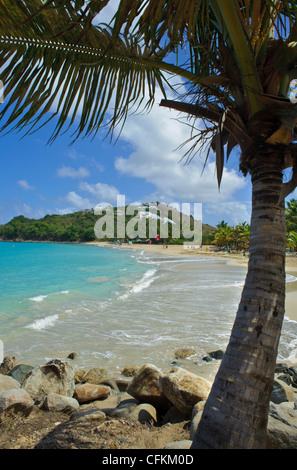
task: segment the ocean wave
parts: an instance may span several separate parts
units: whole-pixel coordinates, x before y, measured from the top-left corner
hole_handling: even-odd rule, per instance
[[[53,294],[48,294],[46,295],[40,295],[33,297],[29,298],[29,300],[36,302],[41,302],[45,299],[50,295],[55,295]],[[64,290],[66,291],[61,291],[57,293],[59,294],[68,294],[69,292],[69,290]]]
[[[295,276],[288,274],[286,274],[286,282],[293,282],[297,281],[297,278]]]
[[[39,331],[45,329],[45,328],[53,326],[59,316],[58,314],[53,314],[55,315],[48,316],[44,318],[36,320],[31,324],[26,326],[26,328],[28,328]]]
[[[151,269],[147,271],[139,281],[136,281],[134,285],[128,287],[128,292],[127,292],[119,297],[119,299],[124,300],[129,297],[129,295],[133,294],[137,294],[139,293],[150,286],[157,278],[155,275],[157,271],[157,269]]]
[[[32,298],[28,299],[36,302],[40,302],[44,300],[44,299],[48,297],[48,295],[38,295],[40,296],[30,297]]]

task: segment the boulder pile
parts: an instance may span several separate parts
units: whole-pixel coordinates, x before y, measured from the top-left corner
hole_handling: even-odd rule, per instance
[[[0,367],[0,424],[9,415],[28,417],[36,407],[44,412],[55,411],[67,414],[70,421],[75,423],[87,417],[103,421],[122,419],[161,426],[171,422],[189,421],[190,429],[190,439],[167,444],[165,448],[189,448],[202,415],[203,409],[212,385],[210,381],[194,374],[181,367],[174,367],[165,373],[152,364],[145,364],[141,367],[127,366],[122,372],[122,378],[111,378],[104,368],[95,367],[87,371],[74,370],[72,364],[64,360],[54,359],[37,368],[21,363],[13,356],[6,356]],[[289,367],[285,364],[277,364],[271,400],[267,436],[267,448],[282,449],[297,448],[297,366]]]

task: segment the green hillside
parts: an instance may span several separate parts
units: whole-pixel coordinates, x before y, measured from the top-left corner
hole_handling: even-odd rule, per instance
[[[40,219],[30,219],[21,215],[14,218],[9,222],[0,226],[0,240],[24,241],[28,240],[33,241],[77,242],[96,241],[94,230],[95,223],[105,215],[105,211],[100,215],[95,214],[93,209],[62,215],[47,215]],[[131,219],[141,213],[136,205],[134,215],[127,215],[123,207],[121,214],[118,208],[113,208],[114,226],[115,229],[114,238],[109,238],[105,237],[105,240],[111,240],[118,239],[117,234],[117,224],[118,218],[124,216],[126,225],[131,221],[130,225],[134,223]],[[202,224],[203,243],[210,243],[213,239],[213,233],[216,229],[208,225]],[[182,234],[182,229],[180,238],[173,238],[172,233],[173,222],[167,224],[168,228],[168,237],[166,237],[167,243],[181,243],[186,240]],[[143,212],[147,229],[145,239],[148,238],[150,221],[152,213],[150,212],[151,206],[145,203]],[[160,225],[163,219],[157,215],[157,233],[160,234]],[[178,220],[174,214],[169,211],[167,220]],[[191,216],[189,224],[193,227],[193,219]],[[137,230],[137,222],[134,229]],[[119,238],[123,241],[125,238]],[[156,240],[152,239],[153,243]]]

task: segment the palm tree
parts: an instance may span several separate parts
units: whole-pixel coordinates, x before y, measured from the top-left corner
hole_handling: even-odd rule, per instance
[[[297,233],[293,231],[290,231],[287,236],[287,246],[295,251],[297,248]]]
[[[290,199],[292,200],[286,202],[287,206],[285,210],[286,216],[287,231],[297,231],[297,201],[294,199]]]
[[[238,247],[246,247],[249,245],[250,231],[250,226],[247,222],[243,222],[238,224],[237,224],[235,228],[234,229],[234,238]]]
[[[229,247],[233,244],[234,240],[234,231],[232,227],[228,226],[229,225],[223,226],[221,225],[218,229],[215,234],[215,237],[213,243],[214,244],[220,247]]]
[[[148,111],[154,103],[156,87],[160,87],[164,96],[161,106],[177,110],[189,117],[193,128],[191,158],[204,144],[215,151],[218,183],[220,184],[225,163],[235,146],[241,151],[239,167],[244,176],[250,174],[252,185],[252,208],[248,273],[228,346],[205,407],[193,444],[193,448],[265,448],[269,402],[282,323],[284,317],[286,229],[284,199],[295,189],[297,182],[297,148],[294,142],[297,109],[287,96],[291,80],[296,77],[297,39],[296,23],[297,9],[293,0],[121,0],[112,27],[99,25],[100,11],[110,0],[46,0],[24,1],[0,0],[0,78],[5,84],[6,97],[0,117],[3,123],[2,131],[15,129],[31,131],[54,116],[57,120],[53,138],[78,122],[73,138],[93,135],[105,124],[112,135],[116,125],[123,125],[130,111],[142,109]],[[167,100],[165,90],[170,75],[181,77],[187,92],[182,95],[182,88],[175,87],[176,100]],[[283,172],[291,166],[292,178],[284,183]],[[54,101],[57,105],[56,113],[50,114]],[[202,119],[204,125],[195,131]]]

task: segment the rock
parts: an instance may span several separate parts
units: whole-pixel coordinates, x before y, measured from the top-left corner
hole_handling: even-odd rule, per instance
[[[127,391],[127,389],[131,380],[132,379],[118,379],[117,377],[116,382],[117,386],[120,391],[123,392]]]
[[[74,372],[76,373],[75,374],[74,379],[76,384],[81,383],[82,381],[83,376],[87,373],[86,372],[85,370],[78,370]]]
[[[193,355],[197,353],[196,352],[193,348],[184,348],[177,350],[175,353],[175,358],[178,359],[183,359]]]
[[[91,405],[83,409],[80,409],[72,414],[70,420],[73,421],[84,421],[93,420],[97,422],[97,424],[101,424],[100,423],[105,421],[106,417],[105,413],[94,406]]]
[[[26,391],[22,389],[11,389],[9,390],[5,390],[0,393],[0,421],[8,414],[20,414],[23,416],[28,416],[31,412],[34,405],[34,401]]]
[[[3,361],[0,366],[0,374],[8,374],[15,366],[19,364],[19,362],[16,356],[10,355],[4,357]]]
[[[30,395],[34,400],[38,400],[40,397],[43,398],[51,392],[70,397],[73,397],[75,383],[74,382],[74,371],[71,365],[58,359],[54,359],[39,368],[32,370],[26,377],[23,382],[22,386]]]
[[[159,384],[159,379],[163,376],[162,372],[158,368],[151,364],[146,364],[140,368],[138,372],[133,378],[129,384],[127,390],[128,393],[138,400],[143,403],[148,403],[154,406],[158,409],[167,410],[170,404],[168,400],[163,394]]]
[[[111,395],[113,396],[108,396],[106,399],[93,401],[92,404],[94,406],[98,409],[104,412],[107,416],[111,413],[117,408],[120,403],[121,399],[121,395]]]
[[[126,377],[131,377],[135,376],[138,372],[140,368],[139,366],[132,365],[128,365],[122,370],[121,374]]]
[[[82,384],[76,385],[73,397],[80,403],[84,403],[96,400],[103,398],[106,398],[110,393],[110,388],[106,386],[87,383]]]
[[[182,412],[186,415],[191,414],[193,406],[199,401],[206,400],[210,391],[212,385],[211,382],[184,369],[180,368],[173,368],[170,373],[160,378],[161,389],[166,397]]]
[[[117,407],[108,414],[112,417],[120,419],[121,418],[125,419],[129,419],[130,414],[134,411],[139,404],[140,404],[138,400],[133,397],[129,394],[128,393],[124,393],[121,397],[120,395],[120,401]]]
[[[192,439],[193,440],[197,430],[200,420],[202,416],[203,411],[206,401],[201,401],[195,404],[192,411],[192,417],[190,429],[190,439]]]
[[[164,449],[175,449],[177,450],[190,449],[192,442],[191,440],[181,440],[183,441],[178,441],[167,443],[164,447]]]
[[[173,405],[172,405],[166,413],[163,418],[163,420],[162,420],[164,424],[169,423],[177,423],[181,422],[185,420],[185,415]]]
[[[72,352],[66,357],[69,359],[73,360],[77,357],[77,353],[76,352]]]
[[[223,358],[224,352],[221,350],[217,350],[209,353],[205,356],[203,358],[204,361],[209,362],[213,359],[220,360]]]
[[[79,408],[79,404],[77,400],[73,398],[68,397],[55,393],[49,393],[45,398],[44,402],[43,403],[43,408],[49,411],[63,412],[69,414],[75,411]]]
[[[97,368],[97,367],[91,369],[83,375],[82,379],[82,383],[87,383],[94,384],[98,385],[99,384],[104,380],[108,378],[108,374],[106,370],[102,368]]]
[[[0,392],[6,390],[12,389],[16,389],[21,387],[20,383],[12,377],[11,377],[7,375],[0,374]]]
[[[101,385],[106,385],[110,387],[112,391],[119,392],[120,392],[120,390],[115,379],[109,378],[111,379],[107,379],[100,382]]]
[[[133,410],[129,417],[131,420],[138,421],[142,423],[146,423],[146,422],[150,423],[152,422],[156,424],[158,420],[157,417],[157,412],[155,408],[152,405],[148,404],[140,404]]]
[[[267,449],[297,449],[297,410],[294,409],[294,404],[292,403],[284,403],[278,404],[270,403],[269,417],[267,431]]]
[[[12,377],[20,383],[22,383],[28,373],[32,371],[34,368],[34,367],[29,365],[23,364],[18,364],[7,374]]]
[[[287,372],[288,368],[288,365],[285,363],[277,363],[275,367],[275,373],[280,373]]]
[[[271,394],[270,401],[276,404],[283,403],[281,402],[295,401],[295,396],[293,391],[290,386],[289,386],[283,381],[276,378],[274,380],[272,393]]]

